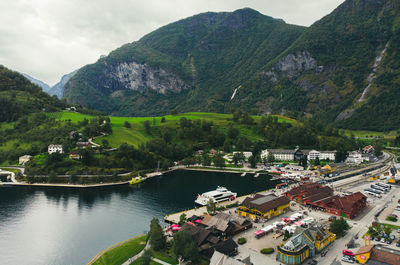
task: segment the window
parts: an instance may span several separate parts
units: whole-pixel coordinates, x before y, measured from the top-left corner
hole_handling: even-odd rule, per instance
[[[292,256],[288,256],[288,262],[289,264],[293,264],[293,257]]]

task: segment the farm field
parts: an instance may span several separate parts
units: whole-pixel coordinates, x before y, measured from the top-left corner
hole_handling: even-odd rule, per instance
[[[226,132],[230,123],[232,123],[232,114],[207,113],[201,112],[193,112],[174,115],[166,115],[161,117],[120,117],[110,116],[110,120],[113,131],[114,132],[110,135],[99,137],[94,140],[96,143],[101,144],[103,139],[107,140],[110,146],[114,147],[118,147],[123,143],[127,143],[136,147],[159,135],[162,127],[168,127],[174,129],[178,128],[178,123],[181,118],[184,117],[189,120],[203,120],[212,121],[221,131]],[[55,112],[53,113],[48,113],[49,116],[59,120],[71,120],[71,122],[76,122],[88,119],[94,118],[94,116],[73,112]],[[242,135],[247,137],[252,140],[262,140],[262,137],[254,132],[250,126],[239,124],[241,125],[235,125],[239,130]],[[147,119],[150,123],[152,128],[152,134],[146,134],[143,124]],[[297,121],[283,116],[277,115],[279,122],[284,122],[293,123]],[[123,127],[126,121],[131,124],[131,128]],[[262,116],[252,116],[254,120],[259,120]],[[165,122],[161,123],[162,117],[165,117]]]

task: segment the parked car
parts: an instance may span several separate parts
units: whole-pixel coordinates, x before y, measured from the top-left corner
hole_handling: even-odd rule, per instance
[[[396,242],[396,247],[400,247],[400,240]]]
[[[318,263],[317,260],[314,259],[312,260],[307,264],[312,265],[316,265]]]
[[[382,238],[380,242],[383,243],[385,243],[386,239],[385,241],[385,238]]]
[[[398,228],[397,233],[400,233],[400,229],[399,230]]]
[[[395,240],[396,237],[393,235],[391,235],[390,238],[391,240]]]
[[[343,249],[342,251],[343,255],[350,256],[354,256],[354,253],[353,252],[349,250]]]
[[[354,263],[354,260],[347,257],[347,256],[343,256],[345,257],[342,257],[342,261],[350,263]]]

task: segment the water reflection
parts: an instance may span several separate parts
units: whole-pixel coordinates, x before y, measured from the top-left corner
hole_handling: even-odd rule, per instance
[[[270,180],[270,176],[260,176],[256,178],[249,174],[245,177],[235,174],[182,171],[176,171],[164,176],[151,179],[138,186],[123,186],[80,189],[66,188],[48,188],[28,187],[0,188],[0,250],[1,264],[29,264],[33,265],[52,264],[85,264],[100,251],[116,243],[148,230],[149,221],[154,217],[162,219],[164,215],[193,207],[196,195],[215,188],[219,185],[224,186],[242,195],[266,189],[274,186],[275,182]]]

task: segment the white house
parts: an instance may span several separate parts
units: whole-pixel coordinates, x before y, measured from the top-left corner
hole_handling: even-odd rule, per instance
[[[63,154],[63,149],[62,145],[58,145],[52,144],[53,145],[49,145],[48,148],[48,153],[51,154],[57,152],[61,154],[62,152]]]
[[[237,153],[243,153],[244,157],[245,157],[245,161],[249,161],[247,160],[252,156],[252,152],[233,152],[233,156],[234,155]]]
[[[356,151],[351,151],[353,152],[349,152],[349,154],[345,161],[346,164],[353,164],[357,165],[360,164],[365,161],[365,160],[360,152]],[[369,159],[368,160],[369,162]]]
[[[25,163],[29,162],[32,156],[28,155],[23,155],[25,156],[20,156],[19,159],[19,163],[20,165],[24,165]]]

